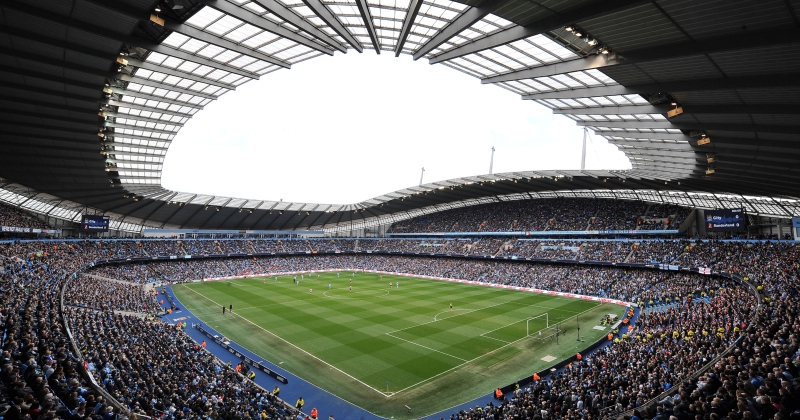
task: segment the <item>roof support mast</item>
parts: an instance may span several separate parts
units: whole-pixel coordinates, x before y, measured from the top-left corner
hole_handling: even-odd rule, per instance
[[[584,127],[584,132],[582,149],[581,164],[581,168],[580,166],[581,171],[585,171],[586,157],[587,141],[588,131],[588,127]]]

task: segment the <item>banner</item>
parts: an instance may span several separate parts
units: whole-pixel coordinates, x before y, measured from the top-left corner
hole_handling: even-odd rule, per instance
[[[211,281],[228,280],[263,276],[268,277],[301,274],[336,272],[358,272],[382,274],[395,275],[407,277],[412,277],[461,283],[475,285],[530,292],[559,296],[605,303],[609,303],[629,307],[633,307],[637,306],[636,304],[613,299],[559,292],[555,292],[546,290],[500,284],[441,277],[383,271],[377,270],[351,269],[323,269],[321,270],[312,270],[285,272],[265,273],[261,274],[257,273],[241,276],[231,276],[212,278],[207,278],[199,281]]]
[[[58,234],[62,231],[58,229],[41,229],[18,227],[4,226],[0,226],[0,232],[25,233],[35,233],[54,234]]]

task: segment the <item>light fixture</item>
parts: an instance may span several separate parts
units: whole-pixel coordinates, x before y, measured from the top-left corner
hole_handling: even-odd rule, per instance
[[[579,38],[582,37],[583,34],[579,31],[576,31],[575,30],[574,35]]]
[[[162,11],[160,7],[158,5],[154,10],[156,11],[154,12],[160,13]]]
[[[566,26],[565,29],[567,32],[573,32],[575,28],[573,27],[575,26],[570,25],[568,26]]]
[[[588,36],[586,41],[588,45],[593,46],[597,45],[597,43],[598,43],[596,39],[590,38],[589,39]]]

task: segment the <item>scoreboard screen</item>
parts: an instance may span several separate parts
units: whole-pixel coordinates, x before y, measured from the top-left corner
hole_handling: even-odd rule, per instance
[[[729,232],[744,231],[746,226],[746,221],[744,209],[705,210],[705,227],[707,232]]]
[[[92,215],[83,215],[81,223],[81,230],[84,232],[108,232],[109,228],[110,220],[110,216]]]

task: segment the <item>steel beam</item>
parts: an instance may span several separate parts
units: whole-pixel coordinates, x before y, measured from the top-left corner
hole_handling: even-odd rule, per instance
[[[31,15],[35,17],[84,31],[93,35],[112,40],[129,43],[143,47],[158,45],[151,41],[139,37],[125,35],[110,31],[106,28],[66,18],[61,15],[42,9],[21,4],[10,0],[4,2],[3,6]],[[245,47],[181,23],[174,22],[165,17],[165,29],[175,32],[233,51],[287,68],[291,68],[291,65],[262,53]],[[149,22],[149,13],[143,13],[120,2],[104,2],[99,4],[103,7],[120,13],[130,18],[138,19]]]
[[[55,63],[53,57],[44,57],[30,53],[25,52],[8,48],[0,47],[0,53],[16,57],[20,59],[32,61],[43,64],[52,65],[56,64],[60,67],[71,70],[96,76],[107,77],[111,74],[111,66],[112,62],[110,59],[106,69],[99,69],[78,64],[62,61]]]
[[[699,152],[703,151],[699,149],[695,150],[690,143],[654,142],[614,139],[607,139],[610,144],[625,146],[631,146],[637,149],[646,149],[686,151],[695,151]]]
[[[681,133],[647,133],[635,132],[617,131],[595,130],[595,134],[603,136],[609,136],[633,139],[647,139],[666,140],[689,141],[690,137]]]
[[[63,99],[69,99],[92,103],[97,103],[101,102],[101,95],[95,88],[96,97],[86,96],[48,89],[43,88],[0,81],[0,88],[17,90],[51,96],[60,100]],[[42,103],[40,101],[36,103]]]
[[[106,122],[105,126],[110,128],[114,128],[134,130],[160,134],[170,135],[174,136],[178,133],[175,131],[164,130],[146,127],[133,126],[125,124],[119,124],[111,122]],[[107,133],[107,137],[108,136],[114,137],[114,133]],[[120,137],[124,135],[120,133]]]
[[[764,125],[742,124],[700,123],[676,123],[660,121],[610,121],[606,122],[590,121],[577,121],[578,126],[621,128],[646,129],[670,129],[715,131],[734,131],[757,132],[792,134],[800,134],[800,126],[782,125]]]
[[[485,0],[476,7],[471,7],[465,11],[441,30],[418,49],[413,55],[414,61],[423,57],[461,32],[502,6],[508,0]]]
[[[281,60],[276,59],[258,51],[250,49],[212,34],[200,30],[185,24],[173,21],[170,17],[162,15],[160,16],[164,21],[164,28],[173,32],[177,32],[190,37],[233,51],[271,63],[289,69],[291,65]],[[97,0],[87,0],[101,7],[115,12],[131,18],[138,19],[144,22],[149,22],[150,12],[144,12],[123,2],[109,2]],[[147,49],[151,49],[147,45],[153,46],[154,42],[138,37],[132,36],[127,39],[121,40]]]
[[[636,94],[637,92],[621,85],[613,85],[609,86],[602,86],[585,88],[562,90],[523,95],[522,100],[564,99],[568,99],[592,97]]]
[[[620,63],[623,64],[627,62],[622,58],[616,55],[606,55],[600,54],[583,58],[526,69],[511,72],[496,76],[481,79],[481,84],[487,84],[551,76],[606,67]]]
[[[135,45],[148,50],[195,63],[201,65],[239,75],[254,80],[258,80],[260,75],[247,71],[213,60],[200,56],[190,54],[164,44],[155,43],[139,37],[131,37],[127,42],[132,45]],[[125,58],[130,66],[160,71],[169,68],[128,56]],[[176,69],[171,70],[186,74]]]
[[[785,115],[791,115],[800,114],[800,105],[795,105],[688,105],[682,107],[684,113],[671,119],[674,121],[678,120],[682,116],[690,114],[739,114],[768,115],[772,114]],[[610,115],[633,114],[665,114],[674,107],[667,105],[651,106],[653,105],[634,105],[632,106],[610,106],[579,108],[553,109],[553,114],[582,115]]]
[[[181,93],[193,95],[209,99],[217,99],[217,96],[208,94],[193,90],[182,88],[177,86],[169,85],[153,80],[148,79],[134,75],[130,75],[122,73],[119,73],[113,76],[114,79],[130,83],[135,83],[147,86],[169,90]],[[210,80],[204,80],[200,77],[195,76],[198,80],[187,78],[187,80],[193,80],[202,83],[211,85],[230,90],[234,90],[235,86]]]
[[[110,62],[115,60],[117,53],[110,53],[107,51],[97,50],[90,47],[65,41],[66,40],[48,37],[36,32],[26,31],[22,29],[9,27],[10,26],[0,25],[0,33],[3,33],[26,40],[30,40],[49,45],[77,52],[101,59],[106,59]]]
[[[64,117],[47,114],[40,114],[32,115],[27,111],[3,109],[1,107],[3,116],[12,115],[17,115],[21,117],[31,117],[58,122],[68,123],[72,125],[81,125],[91,127],[84,133],[91,133],[97,130],[99,125],[97,119],[93,118],[88,120],[78,120],[72,116]],[[20,125],[20,121],[16,121],[16,125]],[[87,111],[83,110],[78,112],[86,113]],[[9,123],[9,120],[4,120],[5,123]],[[91,116],[95,114],[87,114]],[[39,128],[38,124],[36,128]]]
[[[366,0],[355,0],[363,21],[366,29],[369,35],[374,48],[377,54],[380,54],[381,48],[377,32],[369,9],[369,5]]]
[[[793,74],[759,74],[761,75],[734,78],[698,79],[649,84],[630,85],[625,87],[619,86],[618,92],[626,93],[603,93],[591,96],[656,93],[663,92],[681,92],[715,90],[726,90],[786,87],[800,86],[800,79]],[[556,91],[559,92],[574,92],[567,98],[586,97],[582,95],[596,89],[597,92],[603,92],[603,87]],[[523,95],[523,99],[543,99],[540,93],[531,95]]]
[[[605,0],[603,1],[595,1],[583,6],[561,13],[555,13],[544,19],[522,26],[513,27],[459,46],[453,49],[438,55],[430,60],[430,65],[502,45],[522,39],[541,34],[574,23],[596,17],[605,15],[643,3],[648,2],[647,0]],[[420,58],[415,54],[414,59]]]
[[[98,107],[97,103],[101,101],[95,101],[95,103],[85,107],[80,107],[58,104],[31,99],[6,96],[2,99],[8,100],[16,104],[25,104],[39,107],[55,109],[83,114],[87,114],[91,117],[87,117],[83,120],[79,120],[77,116],[72,119],[77,122],[82,121],[97,121],[96,114]],[[19,110],[20,109],[15,107],[10,110],[21,113],[23,115],[28,115],[28,112]]]
[[[145,39],[133,37],[129,41],[135,42],[144,48],[164,54],[203,65],[233,73],[253,79],[258,79],[258,74],[247,72],[204,57],[189,54],[166,45],[161,45]],[[2,28],[0,31],[15,36],[25,39],[31,39],[35,41],[73,51],[75,51],[95,57],[108,60],[108,64],[109,70],[117,55],[95,50],[79,45],[13,28]],[[147,68],[140,60],[130,57],[126,57],[131,66]],[[25,53],[18,52],[14,55],[42,62],[42,59],[23,57],[20,55]],[[53,61],[52,57],[47,57],[44,62],[51,65]],[[155,66],[154,64],[145,62],[146,65]],[[156,66],[160,69],[162,66]],[[75,69],[81,71],[87,70]]]
[[[156,108],[135,104],[124,102],[117,101],[112,99],[113,100],[109,100],[108,105],[113,106],[141,110],[150,112],[166,114],[171,115],[188,118],[192,118],[191,114],[182,113],[173,111]]]
[[[415,20],[424,1],[425,0],[411,0],[407,13],[404,19],[395,49],[395,57],[398,57],[401,53],[413,26]],[[315,221],[311,223],[317,222]]]
[[[705,40],[701,42],[688,42],[671,44],[663,46],[645,48],[626,52],[620,56],[616,54],[590,56],[585,58],[520,70],[482,79],[483,84],[552,76],[565,73],[651,61],[728,51],[788,44],[800,41],[800,28],[784,28],[779,30],[763,31],[752,33],[748,31],[738,35],[728,35]]]
[[[326,33],[309,22],[303,19],[291,10],[287,8],[276,0],[253,0],[253,2],[266,9],[283,20],[311,35],[339,51],[346,53],[346,47],[342,45],[337,41]],[[292,37],[284,37],[319,51],[332,55],[332,51],[317,44],[317,46],[307,45],[308,39],[291,31]],[[227,1],[223,0],[207,0],[206,4],[214,8],[220,7],[222,4],[228,5]],[[237,15],[236,17],[260,28],[260,25],[246,20],[242,17]],[[269,22],[265,19],[259,16],[259,19]],[[265,27],[261,29],[267,30]],[[239,8],[244,11],[245,9]]]
[[[359,41],[347,30],[333,13],[319,0],[303,0],[303,3],[308,7],[335,32],[339,35],[355,49],[360,53],[363,52],[363,47]]]
[[[175,122],[166,120],[162,120],[153,118],[144,117],[136,115],[125,114],[109,111],[104,111],[104,115],[108,117],[117,118],[122,118],[131,120],[148,122],[152,123],[173,125],[175,126],[182,127],[184,124],[180,122]]]
[[[553,109],[553,114],[578,115],[613,115],[636,114],[664,114],[673,107],[667,106],[655,106],[647,104],[649,105],[610,106],[596,107],[579,108]]]
[[[700,146],[701,150],[708,148],[710,154],[720,145],[725,146],[742,146],[745,153],[753,153],[752,148],[756,147],[768,149],[785,149],[788,151],[792,151],[800,149],[800,140],[795,141],[787,140],[764,140],[744,138],[713,136],[709,145],[704,146]]]
[[[202,110],[204,107],[201,105],[172,99],[143,93],[134,91],[130,91],[120,88],[110,87],[113,93],[120,95],[133,97],[143,99],[157,101],[170,104]]]
[[[576,124],[581,127],[586,126],[591,128],[596,127],[621,128],[626,129],[679,129],[681,128],[668,121],[655,121],[625,120],[623,121],[576,121]]]
[[[68,78],[55,76],[49,74],[37,72],[30,69],[23,69],[0,64],[0,71],[3,71],[24,76],[26,78],[36,78],[52,82],[60,83],[98,91],[98,95],[102,85],[73,80]]]
[[[779,105],[689,105],[682,106],[683,110],[683,114],[672,118],[678,119],[687,114],[739,114],[768,115],[772,114],[777,115],[791,115],[800,114],[800,105],[791,105],[793,104]]]
[[[200,76],[174,69],[146,62],[141,62],[141,66],[139,68],[181,78],[232,90],[235,90],[235,85],[220,82]],[[185,89],[184,92],[194,92],[193,95],[200,96],[210,99],[217,99],[217,96],[207,94],[196,91]],[[113,77],[119,80],[130,81],[125,78],[137,78],[137,76],[124,73],[118,73]],[[150,80],[143,78],[139,78],[142,80],[148,80],[148,83],[142,82],[138,82],[141,84],[147,85]],[[178,91],[179,87],[176,87],[171,89],[177,91]]]

